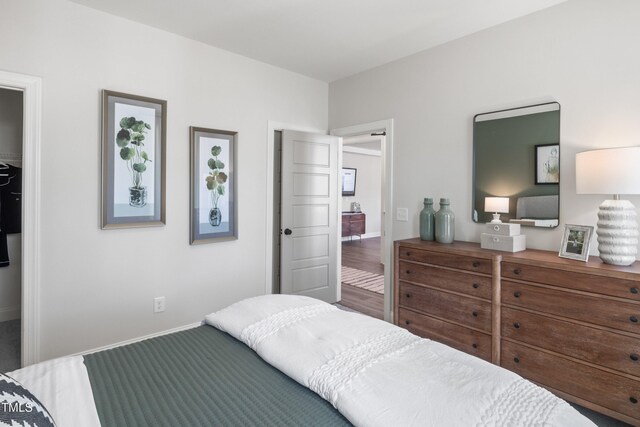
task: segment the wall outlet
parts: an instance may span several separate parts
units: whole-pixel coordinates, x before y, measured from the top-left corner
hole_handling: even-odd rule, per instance
[[[398,221],[408,222],[408,208],[397,208],[396,219]]]
[[[165,311],[166,303],[165,296],[160,296],[162,297],[158,297],[154,298],[154,313],[158,313],[163,312]]]

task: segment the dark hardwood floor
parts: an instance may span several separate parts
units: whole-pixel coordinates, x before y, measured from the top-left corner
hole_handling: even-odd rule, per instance
[[[384,267],[381,262],[381,237],[362,239],[355,238],[351,241],[342,242],[342,265],[353,268],[377,274],[384,274]]]
[[[359,239],[355,238],[351,241],[346,241],[342,243],[342,265],[356,269],[378,274],[384,274],[384,265],[380,262],[381,254],[381,238],[377,238]],[[342,284],[342,298],[340,304],[357,311],[382,320],[384,316],[384,296],[380,294],[352,286]]]

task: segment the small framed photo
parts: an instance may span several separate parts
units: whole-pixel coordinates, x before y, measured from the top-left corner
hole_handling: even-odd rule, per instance
[[[584,226],[567,224],[564,231],[561,248],[559,254],[560,257],[583,261],[587,262],[588,258],[591,237],[594,229],[592,226]]]
[[[558,184],[560,175],[559,144],[547,144],[543,145],[535,145],[535,184]]]
[[[195,244],[237,239],[237,165],[236,161],[237,139],[237,132],[195,127],[190,127],[191,177],[191,188],[190,243]]]
[[[165,199],[166,101],[105,90],[102,93],[102,194],[101,229],[157,226],[165,225]]]

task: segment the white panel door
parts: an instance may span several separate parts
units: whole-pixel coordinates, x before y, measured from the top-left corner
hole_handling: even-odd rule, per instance
[[[284,130],[282,134],[281,225],[281,293],[304,295],[317,298],[330,303],[339,301],[339,288],[337,256],[339,238],[338,233],[339,202],[338,185],[340,137]]]

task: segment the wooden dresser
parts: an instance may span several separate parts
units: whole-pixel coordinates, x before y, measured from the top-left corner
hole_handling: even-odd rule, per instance
[[[421,336],[430,338],[489,361],[496,361],[499,354],[498,348],[492,345],[492,335],[498,320],[493,318],[492,299],[495,264],[491,253],[479,250],[478,245],[460,242],[449,245],[429,244],[418,239],[395,243],[395,315],[396,323]]]
[[[604,265],[597,257],[591,257],[587,263],[559,258],[555,252],[530,250],[513,254],[480,249],[478,244],[458,242],[448,245],[411,239],[397,242],[395,246],[395,322],[419,335],[439,341],[498,364],[546,387],[561,397],[635,425],[640,424],[640,262],[626,268]],[[486,353],[487,336],[493,351]],[[487,329],[487,315],[491,319]],[[472,309],[471,318],[466,314]]]
[[[356,235],[360,237],[365,234],[366,214],[359,212],[358,213],[352,212],[342,212],[342,237],[348,237]]]

